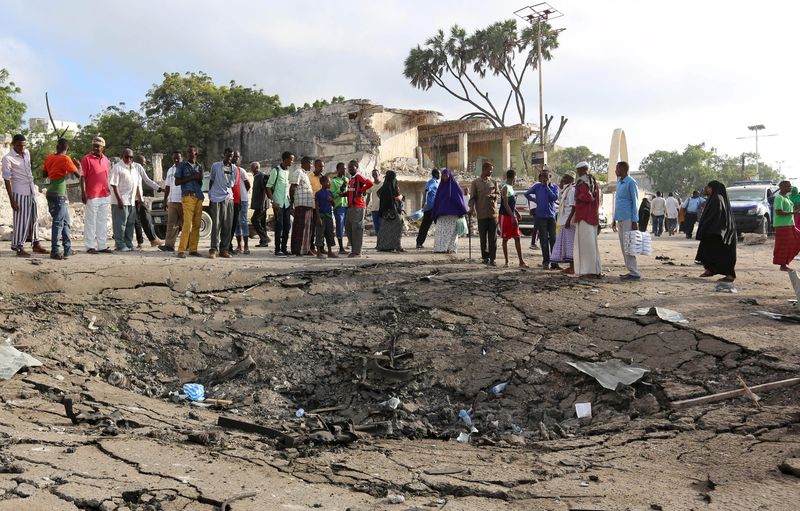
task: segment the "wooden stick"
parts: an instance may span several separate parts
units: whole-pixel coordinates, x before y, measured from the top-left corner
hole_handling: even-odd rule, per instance
[[[747,389],[738,389],[730,391],[684,400],[671,402],[670,406],[675,409],[716,402],[732,398],[747,395]],[[800,383],[800,377],[783,380],[749,387],[750,392],[765,391],[792,386]]]
[[[761,406],[759,402],[759,398],[751,389],[740,375],[738,375],[737,378],[743,388],[745,396],[752,400],[756,407],[756,408],[761,409]]]

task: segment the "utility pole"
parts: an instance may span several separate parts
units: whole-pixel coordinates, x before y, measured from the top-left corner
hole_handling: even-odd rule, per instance
[[[737,137],[737,139],[744,139],[755,138],[755,153],[756,175],[756,180],[760,180],[759,155],[758,143],[759,135],[759,131],[764,130],[765,126],[762,124],[757,124],[755,125],[748,126],[749,130],[754,132],[756,134],[753,136]],[[767,135],[762,135],[762,137],[766,137],[777,136],[777,134],[771,134]]]
[[[536,41],[537,55],[538,79],[539,109],[539,136],[541,156],[541,171],[544,171],[547,161],[546,142],[544,129],[545,125],[544,119],[543,98],[542,47],[543,37],[543,28],[548,21],[553,19],[565,16],[545,1],[534,5],[524,7],[514,12],[515,15],[531,24],[536,26],[537,43]]]

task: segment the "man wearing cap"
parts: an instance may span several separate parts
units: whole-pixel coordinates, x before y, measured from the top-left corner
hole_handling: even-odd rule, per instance
[[[21,133],[12,137],[12,150],[2,158],[2,173],[11,206],[13,210],[13,225],[12,250],[16,252],[18,257],[30,257],[30,253],[24,250],[26,240],[31,239],[34,253],[48,253],[46,249],[42,248],[38,239],[38,214],[34,195],[36,191],[33,179],[30,154],[26,147],[26,139]]]
[[[575,203],[574,214],[572,221],[575,226],[575,234],[573,252],[575,274],[583,278],[598,279],[602,277],[600,254],[598,244],[599,209],[601,201],[602,192],[594,176],[590,175],[588,162],[582,161],[576,165]]]
[[[111,251],[107,246],[107,232],[110,207],[110,190],[109,186],[110,162],[104,154],[105,140],[99,136],[95,136],[92,142],[92,151],[81,160],[82,175],[80,179],[82,201],[85,205],[84,212],[84,243],[89,254],[110,253]]]
[[[121,155],[121,160],[112,167],[110,174],[109,183],[112,189],[115,202],[111,209],[112,215],[113,235],[115,243],[115,252],[129,252],[133,250],[133,242],[135,219],[135,206],[137,201],[141,201],[142,182],[138,168],[139,164],[134,162],[133,151],[129,148],[125,148]]]

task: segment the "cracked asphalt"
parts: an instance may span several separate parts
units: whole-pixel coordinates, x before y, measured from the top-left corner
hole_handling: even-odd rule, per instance
[[[795,314],[788,277],[771,266],[771,245],[739,246],[738,294],[718,293],[693,262],[695,242],[675,238],[655,240],[656,254],[667,259],[642,258],[643,281],[630,284],[614,279],[623,270],[616,237],[606,232],[600,238],[607,279],[592,283],[540,269],[488,268],[467,260],[466,242],[454,258],[415,251],[394,255],[370,253],[362,260],[274,259],[269,249],[231,260],[175,259],[156,251],[117,256],[78,255],[62,262],[19,260],[2,251],[3,277],[0,281],[0,329],[18,348],[39,358],[45,364],[0,383],[0,510],[218,510],[311,509],[560,509],[797,509],[800,481],[789,468],[800,455],[800,385],[761,393],[760,409],[744,397],[683,409],[671,409],[670,402],[739,388],[738,377],[753,385],[800,376],[800,337],[795,326],[750,314],[758,310]],[[612,357],[650,370],[636,384],[610,392],[566,362],[601,361]],[[201,409],[173,396],[185,381],[206,381],[207,397],[233,403]],[[288,447],[275,438],[216,426],[220,415],[266,426],[295,442]],[[688,324],[673,324],[633,313],[644,306],[666,307],[685,314]],[[255,363],[251,370],[216,380],[212,375],[249,356]],[[457,413],[468,409],[476,431],[465,444],[454,440],[468,429]],[[593,417],[577,419],[574,403],[592,402]],[[118,387],[107,383],[112,371],[125,376]],[[65,413],[65,399],[76,404],[73,419]],[[404,495],[404,504],[388,504],[389,495]],[[529,264],[538,262],[539,253],[525,249]],[[396,409],[381,403],[395,396],[400,402]],[[509,385],[497,395],[490,388],[506,381]]]

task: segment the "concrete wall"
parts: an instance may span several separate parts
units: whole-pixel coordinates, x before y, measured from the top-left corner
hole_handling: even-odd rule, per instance
[[[417,145],[417,126],[434,121],[440,116],[436,113],[388,109],[367,100],[350,100],[345,102],[264,120],[235,125],[225,132],[212,150],[211,161],[226,147],[239,148],[244,164],[254,161],[274,163],[278,161],[282,152],[288,150],[300,157],[304,155],[318,157],[327,163],[346,162],[352,158],[360,162],[362,171],[369,171],[380,161],[385,161],[400,157],[413,159]]]

